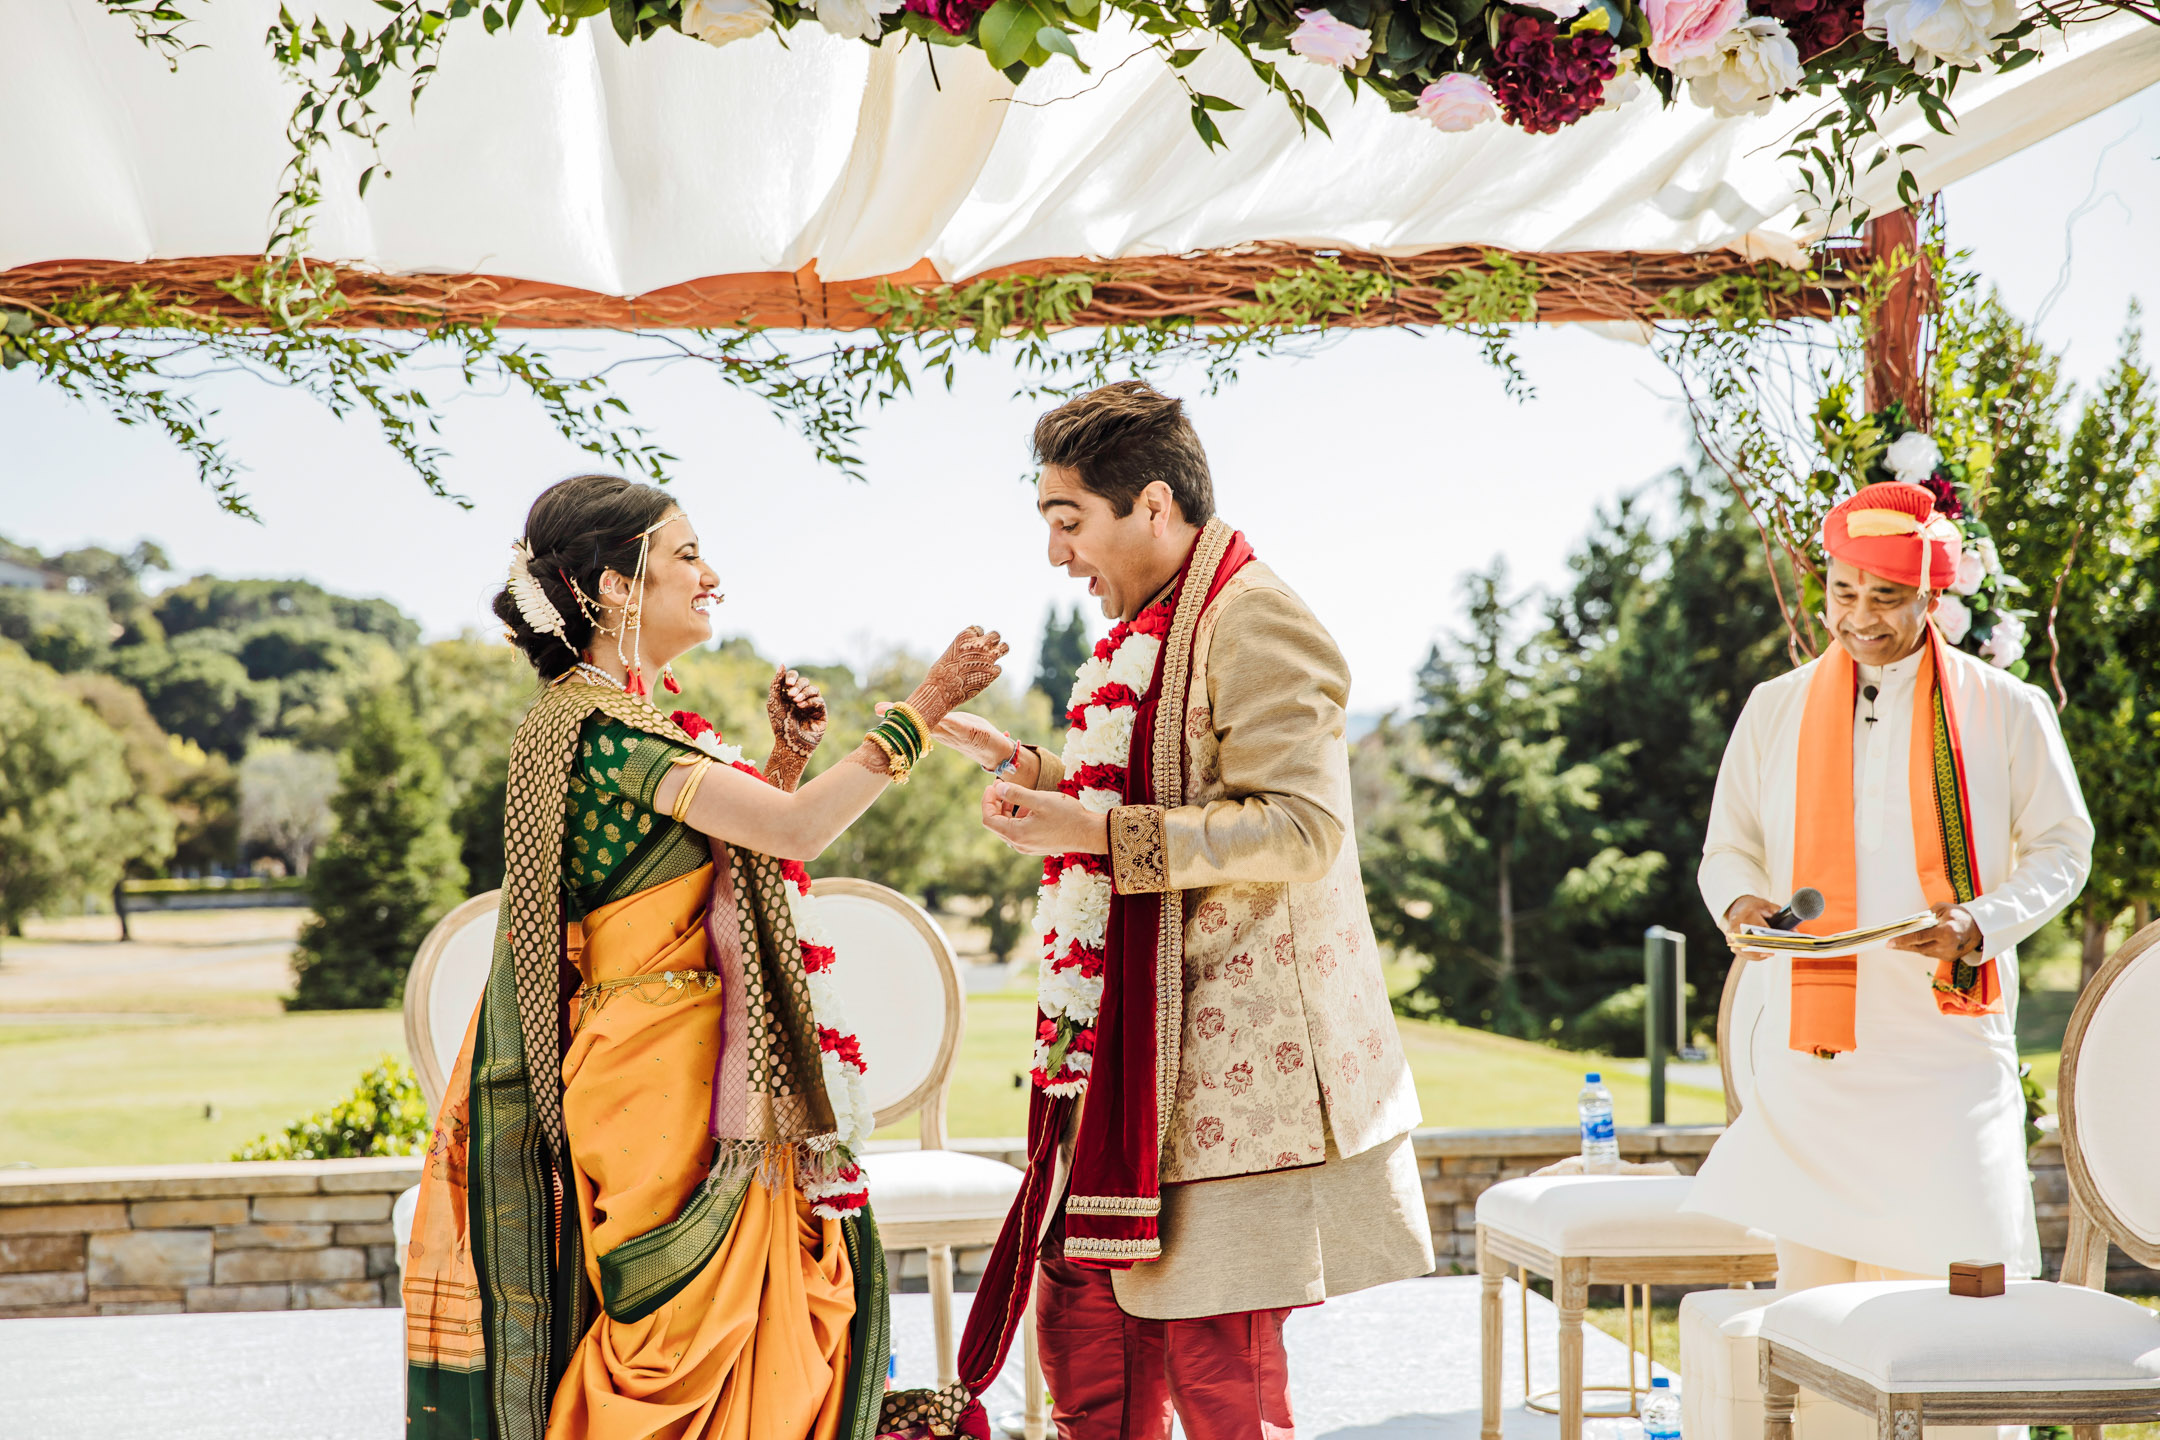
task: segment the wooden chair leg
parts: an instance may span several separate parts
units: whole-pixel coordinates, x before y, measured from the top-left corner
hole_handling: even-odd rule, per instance
[[[2077,1424],[2070,1427],[2073,1440],[2102,1440],[2104,1426],[2096,1424]]]
[[[957,1378],[956,1343],[953,1324],[953,1294],[954,1284],[952,1251],[949,1245],[928,1246],[928,1281],[931,1300],[938,1384],[949,1384]]]
[[[1559,1315],[1558,1341],[1560,1440],[1581,1440],[1584,1408],[1584,1341],[1583,1324],[1588,1295],[1588,1260],[1563,1259],[1553,1284]]]
[[[1793,1440],[1794,1415],[1799,1389],[1797,1383],[1774,1373],[1771,1366],[1769,1346],[1763,1345],[1761,1349],[1761,1383],[1764,1399],[1764,1440]]]
[[[1481,1284],[1480,1307],[1480,1347],[1482,1414],[1480,1440],[1501,1440],[1500,1414],[1503,1361],[1502,1283],[1505,1269],[1504,1263],[1486,1252],[1481,1226],[1478,1232],[1477,1260]]]
[[[1025,1440],[1045,1440],[1047,1421],[1044,1401],[1046,1386],[1040,1360],[1033,1306],[1031,1302],[1022,1319],[1023,1375],[1024,1400],[1023,1419]]]

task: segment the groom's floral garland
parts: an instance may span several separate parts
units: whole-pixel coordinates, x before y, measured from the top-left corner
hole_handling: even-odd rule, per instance
[[[799,1179],[816,1215],[841,1220],[867,1204],[867,1182],[855,1158],[874,1130],[874,1112],[868,1101],[865,1082],[866,1067],[858,1037],[847,1024],[833,974],[836,954],[811,894],[812,879],[800,861],[784,860],[781,865],[807,979],[820,1048],[822,1081],[835,1117],[839,1152],[833,1165],[804,1173]],[[719,732],[696,712],[676,711],[671,717],[703,752],[724,763],[764,781],[759,768],[744,759],[741,747],[723,743]]]
[[[1106,960],[1105,944],[1112,889],[1106,856],[1076,852],[1047,857],[1034,920],[1043,944],[1038,991],[1039,1019],[1032,1078],[1037,1088],[1059,1098],[1083,1094],[1091,1070]],[[1172,601],[1164,600],[1129,622],[1119,622],[1078,669],[1068,704],[1069,731],[1062,754],[1064,775],[1057,789],[1101,814],[1123,803],[1137,711],[1152,680],[1172,615]]]

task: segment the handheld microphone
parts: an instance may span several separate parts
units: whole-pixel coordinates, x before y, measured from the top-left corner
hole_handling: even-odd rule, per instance
[[[1803,887],[1795,891],[1787,905],[1774,913],[1763,922],[1766,928],[1785,930],[1795,929],[1798,924],[1818,917],[1824,912],[1825,902],[1820,891],[1812,887]]]

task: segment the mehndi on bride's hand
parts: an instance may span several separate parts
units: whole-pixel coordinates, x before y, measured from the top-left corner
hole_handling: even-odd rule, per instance
[[[984,631],[980,626],[972,626],[961,632],[933,664],[909,700],[928,728],[934,730],[948,713],[967,703],[993,683],[1001,673],[1000,661],[1010,650],[996,631]]]
[[[766,712],[775,747],[808,758],[824,738],[828,720],[827,706],[817,686],[784,666],[775,675],[769,687]]]

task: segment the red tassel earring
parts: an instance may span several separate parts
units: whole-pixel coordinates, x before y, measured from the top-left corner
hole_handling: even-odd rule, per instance
[[[671,663],[663,666],[661,674],[663,687],[670,695],[678,695],[682,692],[682,688],[673,671]]]

